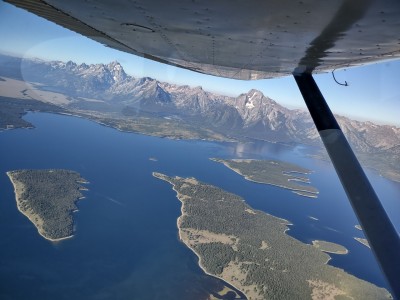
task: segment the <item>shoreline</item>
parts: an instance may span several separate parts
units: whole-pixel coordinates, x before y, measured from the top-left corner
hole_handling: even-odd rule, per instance
[[[38,228],[38,233],[44,238],[49,241],[55,243],[59,242],[63,240],[70,239],[74,237],[74,235],[71,235],[69,236],[56,239],[54,239],[44,236],[39,230]]]
[[[198,265],[203,272],[208,275],[223,281],[224,283],[229,285],[233,287],[239,291],[245,296],[247,300],[251,300],[248,296],[242,289],[223,278],[217,275],[212,274],[207,271],[204,267],[202,263],[202,260],[198,253],[188,245],[182,237],[181,230],[180,226],[181,218],[186,215],[183,210],[184,210],[184,201],[180,199],[180,196],[184,196],[178,192],[175,188],[175,184],[173,184],[165,179],[166,178],[158,177],[158,172],[153,172],[152,175],[157,178],[168,182],[172,185],[172,189],[176,192],[176,197],[181,203],[181,214],[177,219],[177,224],[179,241],[181,242],[189,249],[195,254],[198,259]]]
[[[300,191],[292,190],[292,193],[305,197],[310,198],[316,199],[318,198],[318,194],[311,193]]]

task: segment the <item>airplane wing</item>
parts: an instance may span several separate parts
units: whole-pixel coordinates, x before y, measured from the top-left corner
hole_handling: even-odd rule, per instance
[[[313,69],[314,73],[374,62],[386,59],[400,58],[400,2],[396,0],[334,0],[330,1],[310,0],[192,0],[169,1],[151,0],[107,0],[103,1],[59,0],[6,0],[6,1],[113,48],[157,61],[211,75],[245,80],[277,77],[291,75],[296,68],[304,68]]]

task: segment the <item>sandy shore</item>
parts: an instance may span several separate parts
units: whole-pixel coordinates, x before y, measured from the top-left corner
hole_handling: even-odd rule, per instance
[[[354,239],[365,246],[369,248],[371,248],[367,239],[363,238],[354,237]]]

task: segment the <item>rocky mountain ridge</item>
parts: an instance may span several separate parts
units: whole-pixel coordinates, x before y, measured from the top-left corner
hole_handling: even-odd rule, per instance
[[[240,139],[242,137],[289,143],[300,143],[317,145],[321,143],[317,132],[308,112],[300,110],[291,110],[286,108],[257,90],[253,90],[235,97],[220,95],[203,90],[200,86],[195,88],[158,81],[149,77],[135,78],[127,74],[121,65],[116,61],[106,64],[77,64],[73,62],[30,60],[25,59],[20,63],[22,77],[27,81],[40,83],[43,89],[54,91],[70,96],[72,101],[63,108],[69,109],[114,111],[119,112],[125,117],[139,116],[143,114],[166,118],[171,117],[198,126],[202,126],[224,135]],[[378,125],[371,122],[356,121],[342,116],[337,116],[338,121],[354,149],[361,153],[388,153],[392,155],[399,155],[400,150],[400,128],[388,125]],[[101,105],[83,101],[83,97],[101,100]],[[7,68],[0,71],[0,75],[7,76]]]

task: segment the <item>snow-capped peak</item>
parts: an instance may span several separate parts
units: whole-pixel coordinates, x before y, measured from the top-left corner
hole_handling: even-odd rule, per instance
[[[252,96],[249,97],[247,96],[246,102],[245,106],[250,109],[254,108],[255,107],[254,102],[253,103],[255,97],[260,96],[262,97],[263,95],[260,91],[256,90],[252,90],[247,94]]]
[[[112,75],[112,77],[115,82],[119,82],[125,80],[127,77],[127,75],[124,70],[120,63],[117,61],[113,61],[106,66],[109,71]]]

